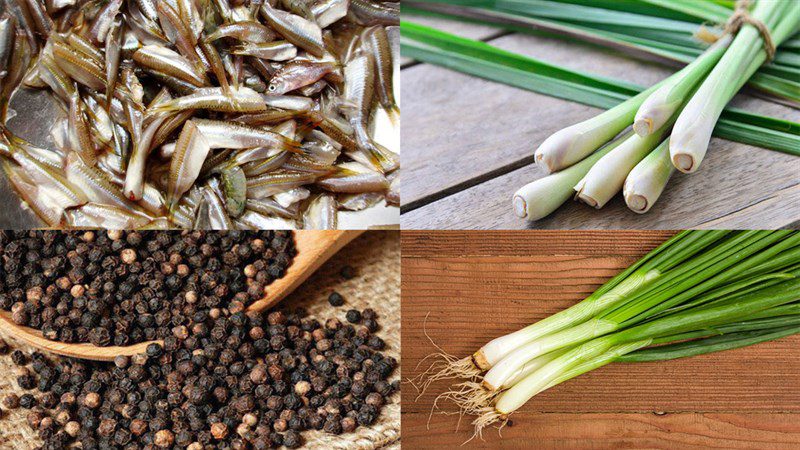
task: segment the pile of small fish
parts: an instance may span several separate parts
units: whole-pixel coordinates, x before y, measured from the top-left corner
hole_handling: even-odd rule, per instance
[[[361,210],[378,204],[399,205],[399,156],[375,141],[375,116],[380,113],[399,128],[399,112],[393,92],[393,54],[386,28],[399,25],[399,3],[357,0],[6,0],[0,28],[0,159],[8,179],[31,209],[52,227],[247,229],[336,228],[339,210]],[[20,87],[49,90],[65,113],[50,130],[56,149],[39,148],[7,130],[11,95]]]

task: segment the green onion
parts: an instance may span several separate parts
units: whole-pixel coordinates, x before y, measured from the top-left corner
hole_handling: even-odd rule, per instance
[[[474,422],[477,435],[486,426],[506,418],[538,393],[581,374],[610,363],[666,360],[737,348],[800,333],[800,231],[736,231],[682,231],[605,284],[580,303],[518,331],[490,341],[468,359],[460,360],[450,359],[451,369],[433,375],[437,379],[468,374],[468,380],[439,397],[454,401],[464,412],[478,415]],[[466,361],[473,365],[464,371]]]

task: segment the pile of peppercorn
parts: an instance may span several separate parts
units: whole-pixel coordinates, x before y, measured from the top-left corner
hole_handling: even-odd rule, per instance
[[[243,310],[248,304],[263,297],[267,286],[276,279],[283,277],[295,254],[293,235],[290,231],[231,232],[109,231],[64,232],[60,231],[0,231],[0,308],[11,311],[14,323],[40,329],[46,338],[67,342],[89,342],[97,346],[124,345],[164,338],[171,334],[174,327],[188,327],[219,315],[222,308],[235,312]]]
[[[191,327],[177,326],[164,339],[164,345],[150,344],[145,354],[118,358],[112,363],[89,363],[69,358],[53,363],[38,352],[29,356],[14,350],[12,360],[20,366],[17,381],[21,388],[39,391],[18,397],[12,393],[1,400],[5,408],[28,407],[27,421],[45,442],[43,449],[59,449],[79,441],[84,450],[110,448],[130,450],[170,448],[195,450],[218,449],[266,449],[283,445],[292,449],[302,445],[300,431],[314,429],[336,434],[352,432],[359,426],[371,426],[377,419],[384,404],[400,384],[387,381],[397,365],[396,359],[383,355],[384,341],[359,322],[363,319],[377,323],[375,311],[366,308],[358,317],[348,312],[349,325],[334,318],[322,322],[305,316],[302,309],[289,314],[277,310],[266,314],[224,311],[218,318],[203,313]]]

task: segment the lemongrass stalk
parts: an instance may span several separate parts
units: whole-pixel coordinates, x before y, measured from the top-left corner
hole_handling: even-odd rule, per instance
[[[745,24],[718,63],[698,89],[680,114],[675,124],[670,145],[671,160],[678,170],[689,174],[697,170],[706,154],[713,130],[723,109],[747,81],[766,60],[766,52],[763,48],[763,41],[759,32],[755,27]],[[768,0],[759,0],[752,14],[755,19],[760,20],[768,27],[774,44],[778,46],[800,28],[800,9],[792,2],[787,2]]]
[[[520,188],[513,196],[512,203],[515,214],[519,217],[532,221],[540,220],[553,212],[575,194],[573,188],[577,182],[581,180],[598,160],[618,146],[634,133],[629,132],[605,146],[576,164],[561,171],[536,180]]]
[[[633,211],[640,214],[648,212],[658,199],[665,188],[675,169],[670,160],[669,149],[669,137],[634,167],[625,180],[623,188],[623,196],[628,207]]]
[[[686,101],[688,97],[698,84],[709,72],[719,60],[725,52],[732,39],[729,34],[720,39],[695,60],[675,75],[671,77],[650,95],[642,104],[636,114],[633,125],[634,131],[640,136],[646,136],[662,128]]]
[[[617,105],[589,119],[560,130],[546,138],[534,153],[535,162],[550,173],[556,172],[573,165],[583,160],[626,128],[630,126],[636,111],[641,104],[654,89],[656,85]]]
[[[589,205],[598,209],[603,207],[608,201],[622,189],[625,180],[633,168],[641,161],[659,144],[669,125],[667,125],[659,131],[644,137],[637,135],[630,136],[612,151],[603,156],[574,187],[578,198]]]

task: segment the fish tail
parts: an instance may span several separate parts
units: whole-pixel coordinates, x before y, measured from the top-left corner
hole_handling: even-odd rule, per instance
[[[302,145],[299,141],[283,137],[280,148],[288,152],[299,154],[304,154],[304,149],[303,151]]]

